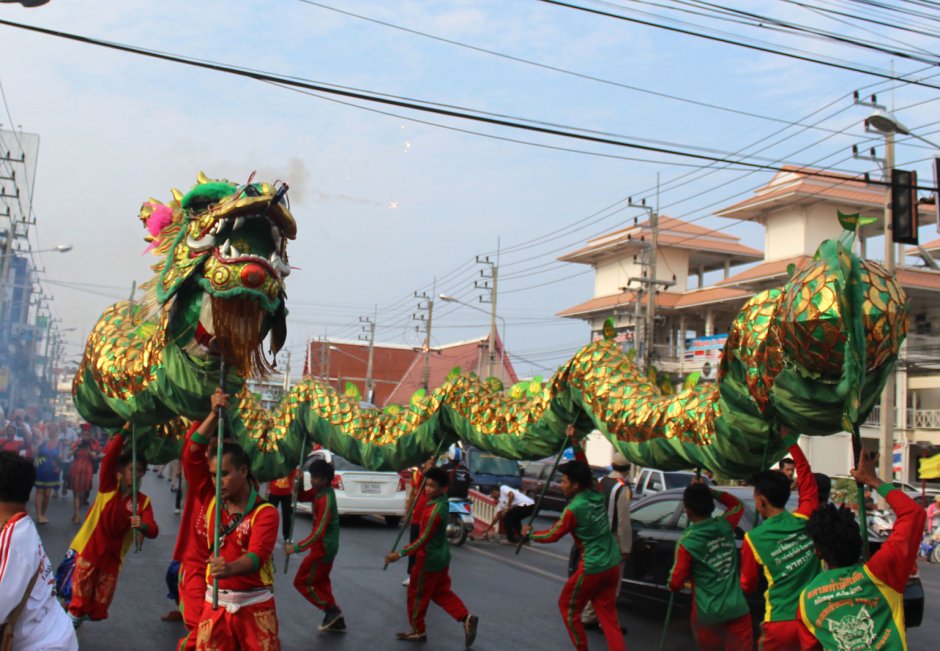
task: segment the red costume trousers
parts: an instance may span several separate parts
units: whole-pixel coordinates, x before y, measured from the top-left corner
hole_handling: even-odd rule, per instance
[[[697,621],[697,617],[693,606],[692,624],[694,633],[699,646],[700,651],[753,651],[753,631],[750,613],[745,614],[735,619],[717,624],[701,624]],[[798,645],[792,649],[795,651],[799,649]]]
[[[230,612],[222,605],[213,611],[211,603],[206,602],[197,631],[196,650],[201,651],[279,651],[278,624],[274,599],[265,602],[241,607],[234,613]]]
[[[793,649],[800,649],[800,622],[796,620],[762,622],[762,631],[758,646],[759,651],[789,651]]]
[[[205,566],[200,564],[185,563],[180,565],[178,588],[180,597],[179,601],[180,609],[188,634],[180,640],[177,646],[177,651],[194,651],[196,647],[196,632],[201,616],[205,599],[206,584],[205,575]]]
[[[308,555],[303,560],[294,580],[293,585],[302,596],[318,608],[325,611],[337,606],[332,591],[330,577],[333,562],[323,562],[323,558]]]
[[[113,598],[118,576],[117,572],[108,572],[96,567],[79,554],[75,560],[71,586],[72,594],[68,610],[69,614],[75,617],[87,617],[94,621],[107,619],[108,615],[108,609]]]
[[[462,622],[469,614],[467,608],[459,597],[452,591],[448,568],[433,572],[423,571],[423,559],[419,558],[412,570],[407,593],[407,602],[409,618],[413,631],[425,633],[425,617],[430,601],[434,602],[457,621]]]
[[[589,600],[594,608],[610,651],[625,651],[626,647],[619,623],[616,607],[616,596],[618,584],[620,580],[620,565],[596,574],[584,574],[581,566],[568,580],[563,588],[558,602],[560,611],[573,644],[577,651],[587,651],[588,647],[586,634],[581,614]]]

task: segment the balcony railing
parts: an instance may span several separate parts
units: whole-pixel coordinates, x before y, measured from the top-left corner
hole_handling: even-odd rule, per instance
[[[940,409],[917,409],[907,408],[907,427],[911,429],[916,429],[933,430],[940,429]],[[863,425],[870,427],[879,427],[881,423],[880,406],[876,405]],[[900,411],[895,409],[896,423],[896,427],[901,427]]]

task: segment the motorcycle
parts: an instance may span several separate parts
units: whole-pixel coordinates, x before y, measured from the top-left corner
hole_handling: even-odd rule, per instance
[[[869,513],[867,520],[869,530],[882,538],[887,538],[893,529],[894,522],[892,513],[881,510],[876,510]]]
[[[921,543],[919,549],[919,556],[933,563],[940,563],[940,537],[936,534],[926,534]]]
[[[448,519],[446,530],[446,536],[449,542],[454,546],[460,546],[464,544],[470,532],[474,527],[474,519],[470,501],[464,498],[452,497],[448,499],[449,508]]]

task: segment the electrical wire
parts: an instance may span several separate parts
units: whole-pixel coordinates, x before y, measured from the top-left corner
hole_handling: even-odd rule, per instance
[[[350,90],[345,88],[327,86],[320,83],[301,81],[265,72],[260,72],[218,63],[214,63],[74,34],[0,19],[0,25],[4,25],[86,44],[252,79],[285,85],[418,111],[542,134],[662,154],[715,162],[730,163],[751,168],[772,170],[772,166],[750,161],[730,161],[722,157],[641,143],[625,141],[584,132],[573,132],[537,124],[517,122],[511,120],[446,108],[378,94],[371,91]],[[817,172],[816,176],[829,176],[824,172]],[[539,0],[560,4],[555,0]],[[892,76],[887,78],[900,80],[900,77]],[[912,79],[909,83],[923,83]]]
[[[908,81],[912,84],[940,90],[940,86],[905,79],[896,75],[827,60],[774,48],[737,41],[733,39],[712,35],[632,17],[574,4],[560,0],[537,0],[544,3],[655,28],[726,44],[803,61],[890,80],[899,81]]]

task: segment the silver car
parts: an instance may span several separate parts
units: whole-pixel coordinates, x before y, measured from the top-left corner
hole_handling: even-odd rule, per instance
[[[335,473],[332,484],[334,489],[339,515],[371,515],[382,516],[390,526],[396,526],[404,515],[406,499],[406,484],[404,478],[394,471],[370,471],[326,450],[317,450],[310,454],[304,465],[304,486],[306,490],[312,487],[308,467],[312,461],[319,458],[331,463],[334,467]],[[296,512],[310,514],[311,510],[311,502],[298,502]]]

